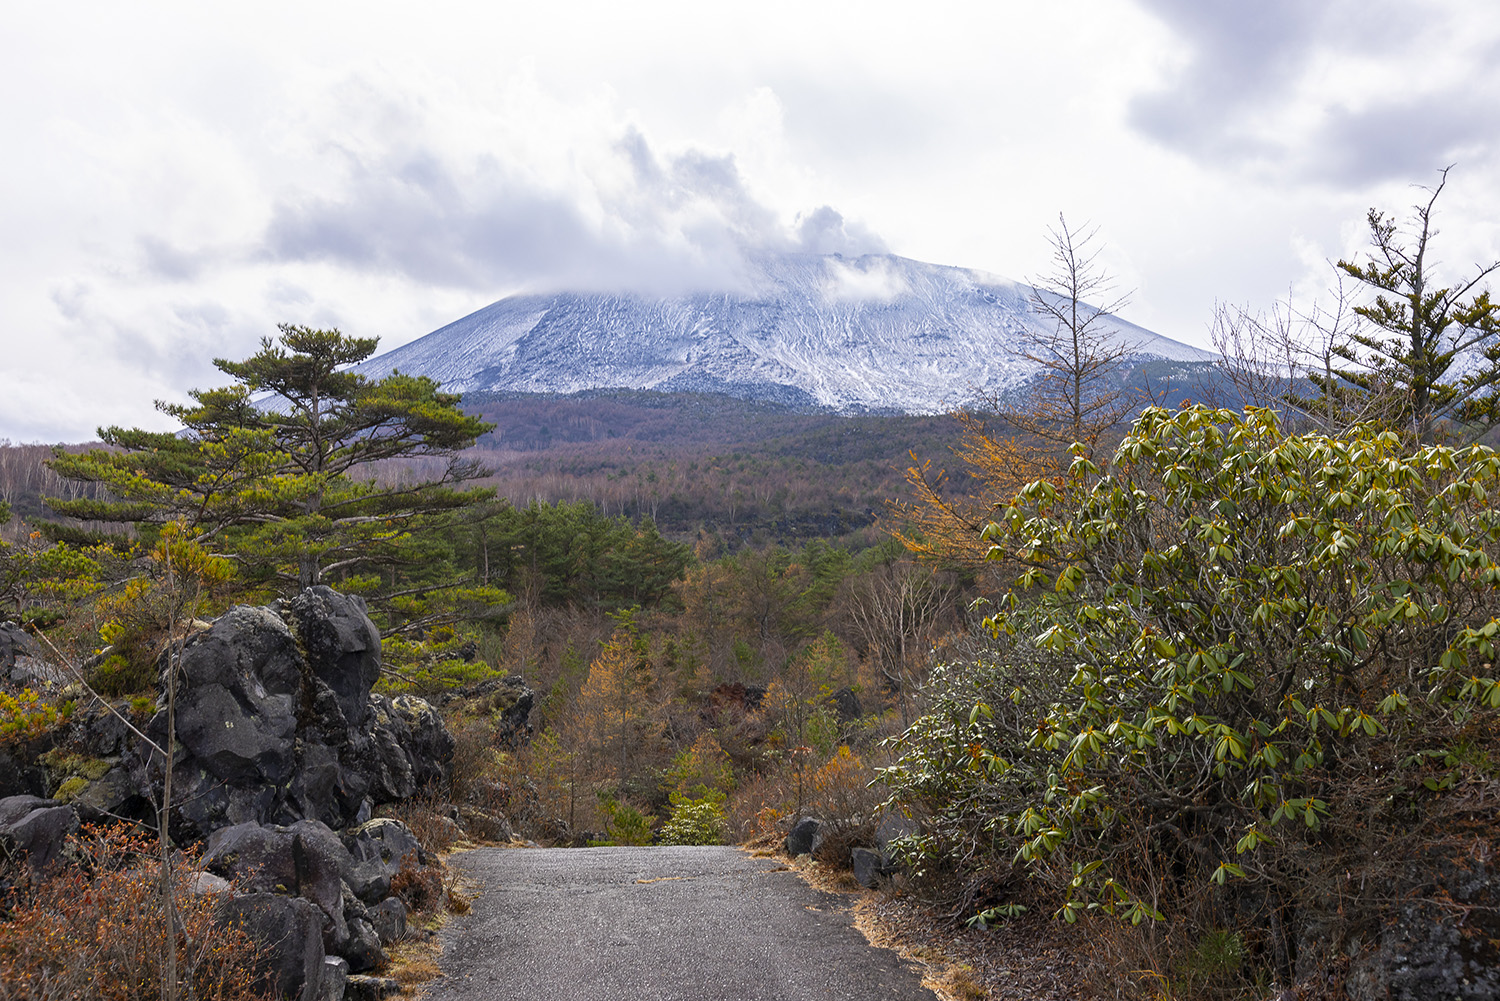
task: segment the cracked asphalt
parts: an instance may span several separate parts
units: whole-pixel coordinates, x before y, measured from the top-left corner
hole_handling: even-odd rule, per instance
[[[774,859],[756,858],[729,847],[613,847],[588,849],[478,849],[451,858],[479,892],[468,915],[453,919],[443,932],[442,978],[429,985],[429,1001],[500,1001],[506,999],[589,1001],[878,1001],[934,1001],[935,995],[921,986],[918,971],[888,950],[872,948],[854,927],[839,898],[813,889]]]

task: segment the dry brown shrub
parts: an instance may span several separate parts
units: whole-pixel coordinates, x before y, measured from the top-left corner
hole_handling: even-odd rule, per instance
[[[435,911],[445,899],[445,889],[443,875],[439,868],[431,865],[417,866],[408,858],[391,881],[391,892],[405,903],[409,911],[416,913],[429,913]]]
[[[77,864],[53,872],[34,888],[14,891],[8,920],[0,922],[0,999],[65,998],[75,1001],[129,1001],[161,992],[166,937],[154,836],[121,826],[85,827],[70,843]],[[252,1001],[270,996],[257,991],[259,946],[240,926],[219,920],[219,896],[191,892],[191,884],[201,871],[194,854],[186,854],[175,870],[176,900],[180,928],[175,945],[180,996],[209,1001]]]
[[[454,748],[451,759],[450,784],[454,801],[473,803],[491,809],[500,809],[504,804],[496,801],[498,792],[503,786],[501,779],[505,769],[505,755],[494,743],[494,726],[486,719],[469,716],[449,717],[447,724],[454,739]]]
[[[435,856],[448,851],[462,836],[462,830],[450,814],[453,809],[451,805],[436,795],[427,794],[410,798],[399,803],[380,807],[379,814],[401,821],[409,828],[426,854]]]
[[[828,824],[834,832],[855,832],[856,838],[872,834],[877,810],[884,797],[884,790],[871,788],[870,784],[876,777],[876,772],[846,745],[840,745],[836,751],[813,775],[811,781],[811,801],[813,812]]]
[[[740,842],[752,840],[777,832],[785,819],[789,817],[795,805],[795,788],[785,774],[762,774],[742,781],[729,798],[726,813],[731,838]]]

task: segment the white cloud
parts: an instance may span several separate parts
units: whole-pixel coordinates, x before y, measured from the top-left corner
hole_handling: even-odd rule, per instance
[[[297,5],[270,0],[248,14],[183,3],[36,5],[11,11],[0,44],[0,127],[9,151],[0,172],[0,342],[7,354],[0,437],[82,438],[97,424],[163,424],[150,402],[221,380],[210,359],[245,355],[282,320],[336,326],[395,346],[521,287],[637,285],[665,290],[734,280],[742,254],[764,248],[857,254],[877,249],[1024,278],[1046,265],[1046,230],[1059,212],[1097,224],[1121,286],[1138,289],[1127,317],[1170,336],[1200,340],[1215,300],[1259,302],[1317,282],[1318,258],[1358,250],[1368,205],[1402,212],[1436,167],[1460,161],[1440,208],[1443,257],[1455,266],[1496,255],[1500,196],[1487,181],[1497,167],[1500,15],[1481,0],[1323,4],[1084,0],[1068,5],[962,2],[842,5],[569,2],[526,6],[434,2],[420,13],[386,3]],[[861,272],[843,283],[850,291],[883,295],[877,274]]]
[[[894,270],[886,259],[878,258],[848,261],[830,261],[827,266],[828,278],[825,293],[830,300],[849,300],[880,303],[890,301],[911,290],[903,276]]]

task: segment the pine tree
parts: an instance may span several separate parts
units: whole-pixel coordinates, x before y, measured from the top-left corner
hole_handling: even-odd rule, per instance
[[[433,380],[395,373],[374,381],[347,368],[374,353],[377,339],[351,338],[337,331],[282,325],[280,338],[263,340],[260,352],[243,361],[214,360],[217,367],[236,381],[228,387],[191,391],[192,404],[157,403],[158,409],[182,422],[178,434],[112,427],[99,431],[108,448],[74,456],[58,451],[50,466],[67,479],[102,484],[113,499],[49,499],[50,508],[64,517],[133,525],[148,535],[169,522],[184,522],[193,540],[234,558],[249,581],[297,589],[333,579],[348,582],[354,589],[417,590],[452,583],[451,555],[430,531],[436,518],[488,496],[489,491],[457,488],[483,471],[459,454],[491,427],[461,412],[458,395],[441,393]],[[434,459],[444,463],[435,478],[412,478],[394,460]]]
[[[1410,238],[1404,238],[1396,221],[1373,207],[1367,217],[1373,249],[1365,263],[1338,261],[1337,268],[1374,292],[1373,300],[1354,309],[1373,329],[1354,333],[1336,352],[1351,365],[1328,376],[1310,376],[1324,394],[1351,394],[1360,401],[1378,395],[1390,395],[1397,405],[1396,419],[1420,441],[1431,441],[1440,431],[1465,426],[1471,432],[1481,432],[1500,422],[1500,402],[1495,393],[1500,381],[1500,308],[1480,286],[1500,265],[1500,261],[1476,267],[1473,277],[1443,287],[1435,276],[1430,242],[1439,234],[1433,223],[1433,209],[1446,184],[1449,167],[1444,169],[1425,203],[1414,206]]]

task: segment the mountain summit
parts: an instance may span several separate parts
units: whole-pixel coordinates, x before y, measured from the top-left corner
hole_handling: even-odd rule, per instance
[[[590,389],[645,389],[666,392],[720,392],[745,398],[846,411],[938,412],[1022,385],[1039,367],[1020,355],[1052,328],[1030,305],[1031,287],[992,274],[885,255],[778,254],[756,258],[751,278],[738,290],[655,297],[642,294],[566,292],[510,296],[357,367],[373,378],[395,370],[437,379],[447,391],[569,394]],[[1211,354],[1114,318],[1108,326],[1140,361],[1208,362]]]

